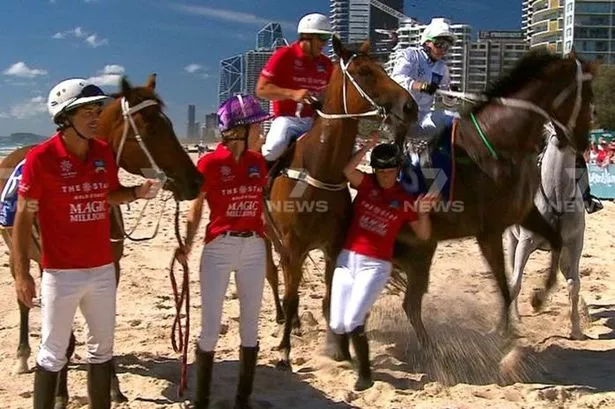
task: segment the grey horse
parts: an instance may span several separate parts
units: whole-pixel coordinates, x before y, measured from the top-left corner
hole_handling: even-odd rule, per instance
[[[587,173],[583,171],[577,183],[578,171],[575,164],[576,153],[569,147],[561,147],[551,124],[545,125],[546,147],[543,153],[541,165],[541,180],[540,187],[535,197],[534,203],[545,219],[563,236],[563,246],[559,259],[560,269],[567,281],[571,324],[571,338],[577,340],[586,338],[580,326],[579,305],[579,294],[580,286],[579,263],[583,247],[585,226],[585,211],[581,190],[589,184]],[[551,250],[543,238],[517,225],[507,228],[508,244],[508,255],[513,273],[510,283],[515,315],[519,316],[517,301],[521,286],[523,271],[531,253],[538,249],[546,251]]]

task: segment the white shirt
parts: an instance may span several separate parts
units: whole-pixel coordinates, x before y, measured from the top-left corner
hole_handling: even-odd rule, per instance
[[[450,83],[450,75],[449,70],[444,60],[432,61],[427,54],[422,48],[409,47],[397,54],[393,70],[391,77],[411,94],[418,106],[419,110],[419,119],[423,117],[426,113],[430,111],[433,105],[435,96],[411,89],[413,82],[435,83],[442,89],[449,89]]]

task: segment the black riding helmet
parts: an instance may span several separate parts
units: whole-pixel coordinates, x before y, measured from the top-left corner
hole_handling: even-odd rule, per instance
[[[382,143],[373,148],[370,159],[370,166],[376,169],[398,168],[402,163],[402,152],[398,145],[393,143]]]

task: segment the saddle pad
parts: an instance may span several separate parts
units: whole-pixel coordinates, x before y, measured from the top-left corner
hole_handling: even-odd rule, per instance
[[[13,225],[17,207],[18,187],[21,177],[23,169],[23,165],[25,164],[25,158],[14,169],[7,181],[0,195],[0,225],[7,227],[9,227]]]

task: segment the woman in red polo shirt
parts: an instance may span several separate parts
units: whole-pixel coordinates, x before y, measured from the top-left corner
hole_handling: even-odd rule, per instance
[[[196,409],[208,408],[214,352],[218,339],[224,299],[231,271],[235,271],[235,278],[240,305],[240,367],[235,409],[249,409],[258,349],[258,322],[264,285],[266,256],[264,240],[263,210],[264,200],[263,192],[266,182],[266,164],[261,154],[248,149],[247,142],[258,138],[260,131],[260,123],[271,117],[252,96],[236,95],[223,102],[217,112],[222,141],[213,152],[201,158],[196,165],[205,179],[200,196],[192,203],[187,219],[187,234],[185,247],[177,250],[178,257],[185,259],[189,253],[202,216],[203,201],[207,201],[210,212],[200,264],[200,274],[202,309],[202,327],[196,355],[197,377],[197,389],[194,403]]]
[[[408,223],[419,239],[426,240],[431,237],[431,224],[429,214],[438,196],[433,194],[421,195],[415,200],[406,193],[396,179],[403,159],[398,145],[392,144],[380,144],[373,149],[369,161],[375,173],[369,174],[355,169],[367,151],[377,144],[376,133],[370,142],[356,153],[344,169],[344,173],[352,186],[358,190],[353,205],[353,217],[344,248],[338,257],[332,284],[330,321],[329,325],[349,359],[348,345],[350,337],[357,357],[359,369],[355,390],[359,391],[372,387],[368,342],[365,332],[365,322],[367,314],[389,279],[392,267],[391,262],[395,237],[404,223]]]
[[[66,354],[75,313],[79,307],[88,325],[87,355],[87,388],[91,409],[107,409],[111,407],[110,399],[116,304],[116,274],[113,262],[110,231],[110,205],[125,203],[148,195],[152,184],[150,180],[137,187],[122,187],[118,180],[118,171],[112,150],[106,143],[94,138],[102,103],[108,99],[101,89],[82,78],[63,80],[49,92],[48,109],[59,132],[28,152],[19,186],[19,197],[13,232],[13,259],[15,263],[15,284],[19,302],[32,309],[35,288],[28,257],[34,219],[38,217],[42,241],[41,316],[41,343],[36,360],[33,401],[35,409],[53,408],[58,373],[67,362]]]

